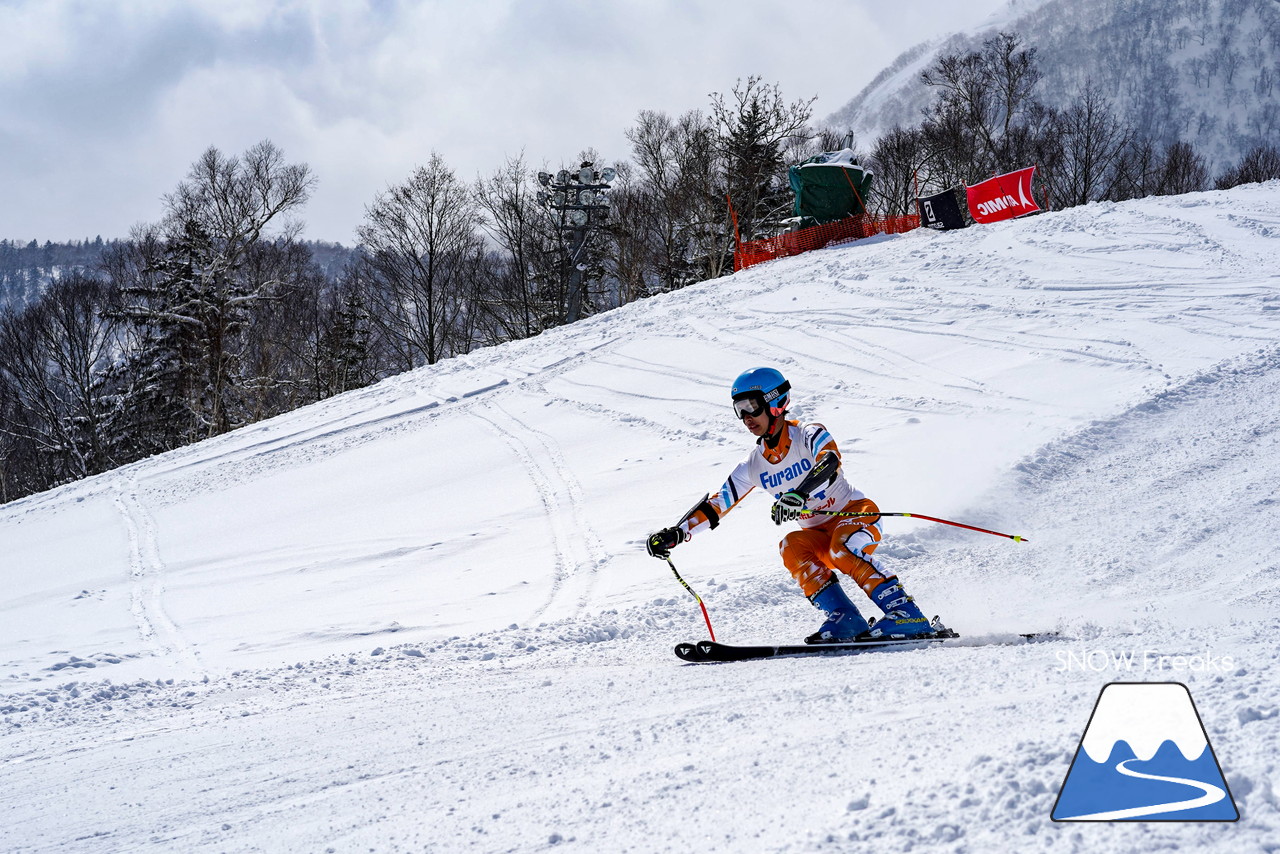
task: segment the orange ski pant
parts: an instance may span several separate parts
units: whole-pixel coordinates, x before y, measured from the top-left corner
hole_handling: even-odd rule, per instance
[[[895,576],[886,573],[872,556],[881,539],[879,516],[845,518],[833,517],[823,524],[790,532],[781,540],[780,551],[784,565],[796,580],[807,597],[811,597],[829,582],[835,569],[849,576],[869,595],[878,585]],[[843,509],[847,512],[875,512],[879,509],[872,501],[867,499],[851,503]]]

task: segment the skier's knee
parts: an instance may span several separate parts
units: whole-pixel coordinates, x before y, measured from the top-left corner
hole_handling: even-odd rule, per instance
[[[785,558],[790,554],[794,553],[802,540],[801,531],[792,531],[784,535],[779,544],[779,553]]]

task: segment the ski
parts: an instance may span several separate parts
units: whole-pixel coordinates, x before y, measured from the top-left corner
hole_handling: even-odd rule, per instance
[[[768,645],[732,645],[709,641],[676,644],[675,654],[684,661],[696,663],[731,662],[785,656],[824,654],[847,654],[896,649],[920,648],[960,637],[948,628],[927,635],[905,638],[872,639],[839,643]]]
[[[959,638],[958,634],[949,629],[942,628],[929,635],[907,638],[873,639],[841,643],[764,645],[732,645],[709,641],[688,642],[675,645],[675,654],[684,661],[694,663],[711,663],[741,661],[777,657],[824,654],[853,654],[885,650],[921,648]],[[1009,636],[1007,640],[979,641],[977,645],[1013,643],[1033,643],[1066,639],[1057,631],[1021,633]],[[973,639],[965,645],[974,645]]]

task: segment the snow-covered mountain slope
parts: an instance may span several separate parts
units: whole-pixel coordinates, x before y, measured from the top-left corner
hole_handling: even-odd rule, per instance
[[[1043,76],[1033,95],[1043,103],[1064,110],[1089,82],[1105,96],[1120,116],[1143,136],[1163,145],[1181,140],[1193,143],[1215,176],[1236,163],[1248,149],[1263,142],[1274,144],[1280,133],[1280,116],[1276,109],[1276,81],[1280,66],[1280,10],[1274,2],[1204,3],[1181,0],[1010,0],[1009,4],[967,32],[921,44],[903,53],[848,103],[825,120],[832,129],[851,130],[865,149],[890,128],[915,126],[937,94],[921,82],[921,74],[942,55],[980,51],[984,42],[999,32],[1019,33],[1025,47],[1035,48]]]
[[[995,226],[867,240],[773,263],[351,393],[251,428],[0,508],[0,758],[0,849],[17,851],[630,851],[1009,850],[1046,851],[1265,850],[1280,834],[1273,765],[1280,743],[1277,669],[1280,394],[1280,182],[1230,191],[1088,206]],[[721,481],[751,442],[728,408],[727,384],[743,368],[776,365],[790,377],[801,417],[823,421],[840,443],[851,479],[886,510],[925,513],[1023,534],[1025,545],[910,520],[888,521],[884,554],[921,604],[964,636],[950,648],[830,658],[686,667],[670,653],[675,641],[705,636],[698,607],[640,543]],[[1187,682],[1243,816],[1237,825],[1080,826],[1050,823],[1053,802],[1101,685],[1120,678]],[[720,527],[673,553],[681,573],[704,597],[721,641],[796,640],[819,621],[780,565],[766,498],[751,495]],[[1011,644],[1030,630],[1059,630],[1058,641]]]

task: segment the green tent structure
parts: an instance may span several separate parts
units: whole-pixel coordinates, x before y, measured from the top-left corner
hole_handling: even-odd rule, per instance
[[[873,174],[859,165],[851,148],[817,155],[789,169],[789,181],[795,197],[794,212],[804,225],[823,224],[866,212],[865,200],[870,192]]]

